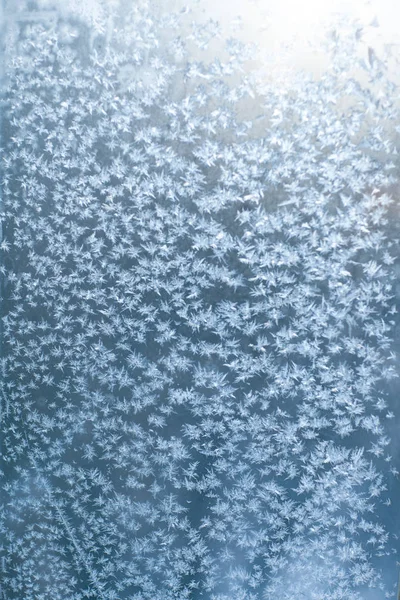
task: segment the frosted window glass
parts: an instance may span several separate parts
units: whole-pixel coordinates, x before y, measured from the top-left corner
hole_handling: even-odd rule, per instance
[[[203,1],[75,0],[2,1],[1,12],[1,134],[0,198],[1,340],[0,600],[378,600],[395,597],[399,549],[399,270],[399,11],[394,2],[335,2]]]

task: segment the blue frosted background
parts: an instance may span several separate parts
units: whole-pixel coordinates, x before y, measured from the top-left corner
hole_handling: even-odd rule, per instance
[[[108,599],[153,600],[290,600],[372,600],[395,598],[399,544],[398,344],[399,253],[398,154],[399,129],[398,46],[368,47],[359,21],[337,18],[320,41],[326,55],[323,74],[302,70],[276,72],[277,57],[265,64],[255,45],[225,34],[218,21],[198,17],[196,1],[183,10],[173,2],[162,10],[148,2],[73,3],[63,7],[51,2],[3,3],[3,46],[1,148],[1,369],[1,593],[2,600]]]

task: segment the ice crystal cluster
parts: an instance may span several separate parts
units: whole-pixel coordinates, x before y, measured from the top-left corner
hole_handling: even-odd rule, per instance
[[[363,38],[359,23],[341,23],[324,38],[329,65],[320,77],[302,72],[285,78],[260,76],[255,47],[236,37],[223,38],[219,24],[211,19],[190,21],[190,8],[157,12],[154,2],[99,3],[94,20],[78,12],[79,2],[54,12],[54,2],[30,3],[11,14],[6,36],[7,68],[2,82],[1,217],[2,328],[1,335],[1,600],[353,600],[391,598],[381,565],[399,551],[387,517],[397,481],[392,422],[396,423],[396,277],[398,273],[398,160],[399,90],[387,67],[396,55],[379,56],[371,47],[360,53]]]

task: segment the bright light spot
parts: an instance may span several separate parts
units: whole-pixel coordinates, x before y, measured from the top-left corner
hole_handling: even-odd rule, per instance
[[[336,16],[341,15],[358,20],[363,26],[374,30],[372,35],[385,38],[385,43],[393,43],[399,40],[400,3],[394,0],[282,0],[278,3],[255,1],[256,4],[262,11],[265,16],[268,27],[264,26],[264,30],[270,29],[270,33],[283,41],[288,42],[296,40],[312,41],[318,38],[325,27],[334,22]],[[246,4],[249,0],[243,0],[242,5]]]

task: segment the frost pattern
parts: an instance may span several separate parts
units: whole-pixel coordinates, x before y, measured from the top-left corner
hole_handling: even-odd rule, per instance
[[[365,60],[359,55],[360,37],[357,23],[342,23],[325,38],[330,65],[320,79],[304,73],[285,81],[262,79],[246,66],[253,57],[253,46],[233,37],[225,41],[224,53],[199,60],[198,55],[222,35],[217,22],[193,23],[189,35],[181,35],[186,11],[157,16],[146,1],[107,11],[100,2],[92,21],[76,11],[82,1],[53,19],[23,17],[13,23],[15,55],[10,59],[3,96],[2,159],[2,487],[1,599],[262,600],[361,600],[374,587],[373,599],[387,597],[378,559],[390,556],[392,542],[380,515],[391,499],[387,491],[397,473],[390,452],[390,419],[397,411],[391,395],[397,373],[393,340],[397,321],[395,287],[398,265],[397,147],[398,87],[388,74],[385,60],[370,49]],[[242,119],[244,105],[252,118]]]

